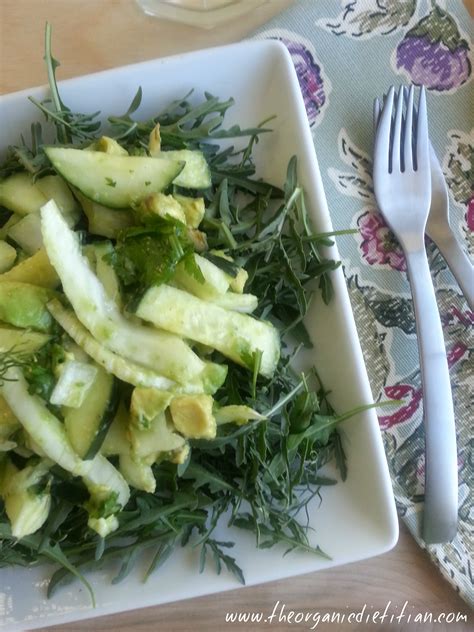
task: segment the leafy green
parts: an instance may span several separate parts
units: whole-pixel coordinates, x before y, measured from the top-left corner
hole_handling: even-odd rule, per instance
[[[183,262],[187,270],[201,281],[203,277],[194,259],[194,251],[185,226],[177,220],[158,217],[152,220],[147,220],[145,225],[134,227],[121,231],[118,237],[115,250],[106,257],[113,265],[125,292],[129,299],[129,305],[135,304],[149,287],[165,283],[171,279],[178,263]]]

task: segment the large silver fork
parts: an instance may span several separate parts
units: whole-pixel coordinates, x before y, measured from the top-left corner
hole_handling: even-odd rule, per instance
[[[449,211],[449,196],[448,189],[441,166],[434,149],[430,141],[431,191],[431,205],[425,229],[426,234],[434,241],[459,285],[471,311],[474,311],[474,267],[458,240],[450,222]],[[374,101],[374,131],[377,127],[381,109],[380,101],[377,97]]]
[[[394,109],[395,91],[393,87],[389,91],[381,112],[374,145],[374,190],[378,206],[403,249],[406,259],[414,306],[423,392],[425,435],[425,497],[423,537],[427,544],[450,541],[456,535],[458,495],[456,435],[449,372],[441,324],[424,244],[424,234],[431,202],[430,156],[425,91],[421,88],[417,116],[414,104],[414,88],[410,88],[404,117],[405,95],[401,87]]]

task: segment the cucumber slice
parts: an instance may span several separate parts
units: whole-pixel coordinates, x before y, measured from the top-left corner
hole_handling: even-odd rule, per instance
[[[151,193],[162,191],[172,182],[183,168],[183,164],[171,156],[167,158],[153,158],[138,156],[123,156],[94,151],[85,151],[76,149],[55,147],[45,147],[45,152],[56,170],[71,184],[76,187],[87,197],[93,201],[108,207],[121,209],[130,207]]]
[[[141,301],[136,312],[137,316],[152,323],[158,327],[216,349],[236,362],[251,369],[253,368],[253,354],[259,351],[262,353],[260,368],[260,373],[268,378],[272,376],[278,362],[280,351],[280,346],[278,332],[270,323],[261,321],[244,314],[227,310],[217,305],[206,302],[183,291],[166,285],[162,285],[148,290]]]
[[[211,186],[212,183],[210,171],[208,164],[203,153],[197,150],[190,150],[185,149],[181,150],[173,150],[159,153],[159,156],[168,160],[184,162],[185,164],[183,170],[173,179],[173,184],[184,188],[197,189],[205,189]]]
[[[0,284],[3,282],[20,282],[47,288],[53,289],[59,285],[59,278],[55,270],[51,264],[44,248],[41,248],[37,253],[17,264],[7,272],[0,275]]]
[[[26,173],[15,173],[4,180],[0,182],[0,205],[20,215],[25,215],[36,212],[46,203],[47,199],[34,182],[30,174]]]
[[[101,367],[97,367],[96,379],[87,394],[80,408],[68,408],[64,414],[64,421],[67,435],[75,451],[85,460],[91,459],[99,452],[109,428],[116,414],[119,402],[118,381]]]

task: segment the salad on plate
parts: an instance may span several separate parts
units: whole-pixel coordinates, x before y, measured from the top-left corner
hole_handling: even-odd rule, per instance
[[[225,127],[225,113],[234,103],[206,93],[199,101],[190,93],[161,108],[153,119],[142,121],[135,117],[143,96],[140,88],[126,113],[101,124],[96,114],[77,114],[62,101],[54,75],[58,63],[51,55],[51,31],[46,27],[46,59],[51,98],[36,104],[46,120],[31,125],[31,139],[10,147],[0,169],[0,460],[0,566],[26,566],[50,561],[57,565],[48,587],[48,594],[77,577],[91,590],[83,572],[115,559],[120,563],[115,582],[124,579],[145,549],[151,561],[146,576],[160,568],[178,546],[200,547],[201,570],[209,559],[219,573],[223,567],[245,582],[237,560],[229,553],[234,543],[215,538],[218,523],[252,531],[259,549],[283,544],[284,550],[303,549],[322,556],[327,554],[309,543],[306,507],[323,486],[337,483],[321,470],[333,459],[342,479],[348,474],[338,424],[361,409],[335,414],[315,369],[298,371],[298,351],[312,344],[303,322],[314,292],[321,292],[325,301],[331,300],[330,272],[339,264],[324,255],[333,235],[313,232],[298,177],[296,156],[289,161],[286,182],[274,184],[257,179],[252,150],[262,134],[271,134],[271,118],[251,128]]]

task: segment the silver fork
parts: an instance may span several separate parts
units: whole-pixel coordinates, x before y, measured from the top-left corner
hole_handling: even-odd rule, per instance
[[[425,230],[426,234],[434,241],[454,276],[471,310],[474,311],[474,268],[459,242],[450,223],[449,214],[449,197],[448,190],[442,169],[433,147],[430,142],[431,191],[431,205]],[[381,110],[379,99],[374,100],[374,130],[376,130]]]
[[[425,91],[421,88],[417,116],[414,104],[414,88],[410,88],[404,117],[404,89],[400,89],[394,109],[395,91],[393,86],[389,91],[381,112],[376,132],[374,151],[374,190],[378,206],[404,251],[414,304],[423,394],[425,434],[425,497],[423,537],[427,544],[451,541],[457,530],[457,457],[454,415],[448,366],[441,324],[424,244],[424,235],[431,202],[431,183],[430,156]]]

